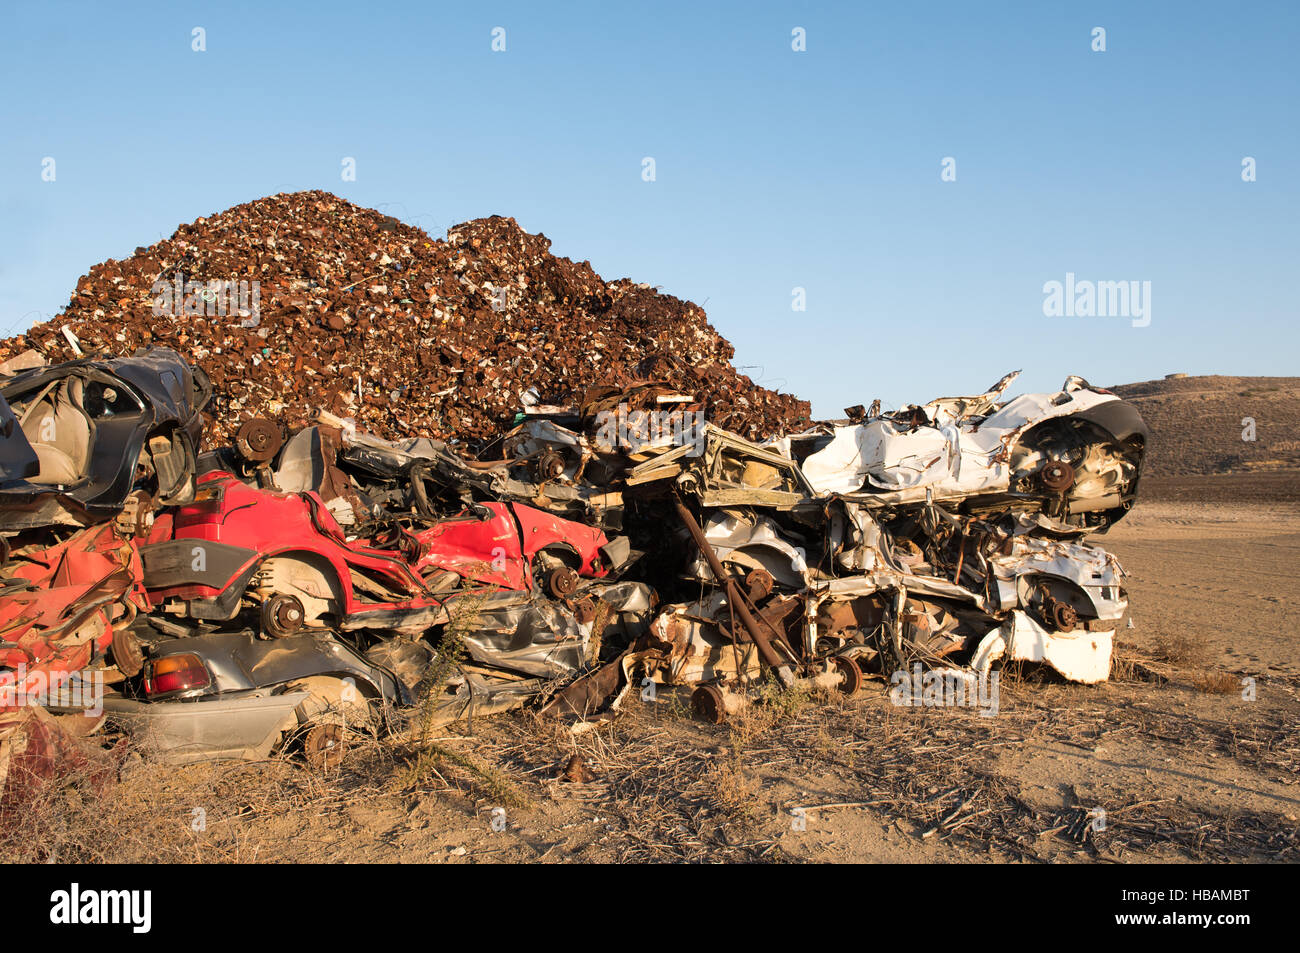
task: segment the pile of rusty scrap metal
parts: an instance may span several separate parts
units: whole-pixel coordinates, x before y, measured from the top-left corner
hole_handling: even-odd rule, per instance
[[[245,420],[226,445],[199,442],[213,386],[175,352],[156,345],[128,358],[84,358],[0,376],[0,713],[0,794],[32,737],[49,737],[50,724],[11,717],[25,702],[62,715],[99,714],[166,760],[263,757],[274,750],[301,750],[312,764],[334,765],[356,733],[401,732],[531,704],[554,716],[586,718],[615,711],[630,688],[651,685],[689,689],[699,715],[721,721],[767,683],[857,692],[868,678],[887,680],[916,666],[977,678],[1010,659],[1044,664],[1069,679],[1090,684],[1108,678],[1113,631],[1127,610],[1122,571],[1112,556],[1083,538],[1118,521],[1134,503],[1148,431],[1133,406],[1072,376],[1058,392],[1003,399],[1013,373],[983,394],[868,414],[756,443],[708,422],[701,399],[668,381],[590,388],[571,406],[524,405],[515,425],[471,459],[435,436],[385,440],[322,408],[309,425],[287,429],[272,419]]]
[[[0,363],[30,352],[51,363],[94,352],[125,356],[153,343],[169,347],[209,371],[216,399],[206,438],[214,445],[231,441],[242,422],[268,416],[301,427],[323,408],[382,438],[428,435],[476,447],[497,436],[522,404],[559,403],[601,383],[622,386],[654,380],[700,396],[710,421],[752,438],[793,429],[809,418],[808,402],[760,387],[732,367],[733,347],[710,326],[701,307],[628,280],[604,281],[589,264],[551,255],[546,236],[526,233],[512,219],[493,216],[453,226],[443,241],[376,211],[363,209],[324,191],[269,196],[180,227],[169,239],[95,266],[78,283],[65,312],[0,345]]]

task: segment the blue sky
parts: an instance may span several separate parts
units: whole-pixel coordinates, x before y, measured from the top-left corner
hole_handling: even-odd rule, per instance
[[[1071,372],[1106,385],[1172,373],[1300,374],[1300,3],[673,4],[210,3],[6,4],[0,22],[0,333],[12,333],[57,312],[89,265],[168,236],[179,224],[270,193],[320,187],[443,235],[448,225],[488,214],[509,215],[610,279],[626,276],[702,304],[755,380],[810,398],[819,417],[879,396],[889,405],[981,390],[1011,368],[1026,369],[1016,389],[1051,389]],[[1044,284],[1073,272],[1082,281],[1151,281],[1150,326],[1121,317],[1044,317]],[[356,182],[340,181],[342,157],[356,158]],[[1257,181],[1241,181],[1244,156],[1256,159]],[[943,158],[956,159],[956,181],[940,181]],[[206,52],[191,50],[192,28],[206,30]],[[43,158],[56,159],[56,181],[41,181]],[[495,26],[505,27],[506,51],[491,51]],[[793,288],[805,288],[806,311],[792,311]],[[1106,52],[1091,49],[1096,26],[1106,29]],[[790,48],[794,28],[806,31],[806,52]],[[655,181],[642,180],[645,156],[655,158]]]

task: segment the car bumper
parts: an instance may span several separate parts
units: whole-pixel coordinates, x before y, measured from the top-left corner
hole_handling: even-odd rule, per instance
[[[286,733],[298,725],[295,708],[310,696],[305,691],[275,695],[254,695],[171,702],[144,702],[118,697],[104,698],[104,710],[110,721],[130,734],[145,750],[146,754],[165,763],[180,764],[208,760],[256,760],[268,756]]]

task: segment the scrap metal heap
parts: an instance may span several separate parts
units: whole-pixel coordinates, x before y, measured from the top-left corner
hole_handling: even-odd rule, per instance
[[[808,403],[758,386],[732,367],[733,347],[714,330],[700,307],[629,280],[604,281],[589,264],[551,255],[549,238],[524,232],[513,219],[495,216],[452,226],[444,241],[376,211],[361,208],[325,191],[275,194],[181,226],[171,237],[95,266],[79,280],[66,311],[17,338],[0,342],[0,363],[29,349],[51,363],[78,356],[64,332],[65,325],[85,349],[125,356],[152,344],[167,346],[208,370],[217,399],[206,437],[211,445],[227,444],[246,420],[269,416],[302,426],[322,408],[382,438],[429,436],[477,446],[496,437],[522,403],[560,403],[594,385],[657,380],[702,396],[710,420],[746,436],[786,431],[808,420]]]
[[[573,406],[525,406],[516,425],[472,459],[435,437],[386,440],[322,409],[310,425],[289,430],[270,418],[245,421],[229,444],[204,451],[192,439],[209,396],[204,375],[167,348],[153,347],[125,360],[79,359],[0,378],[4,470],[0,480],[0,708],[78,673],[111,686],[103,708],[165,758],[260,757],[286,745],[300,747],[314,764],[334,764],[351,734],[434,725],[530,703],[561,717],[609,715],[632,685],[687,686],[701,716],[720,721],[764,682],[855,692],[871,677],[891,681],[918,665],[978,680],[1007,659],[1043,663],[1070,680],[1093,684],[1108,677],[1113,633],[1128,607],[1122,571],[1113,557],[1084,538],[1107,529],[1134,504],[1148,432],[1131,405],[1073,376],[1055,393],[1001,399],[1014,373],[984,394],[869,414],[756,443],[704,421],[702,401],[666,382],[589,388]],[[11,719],[9,732],[49,728]]]
[[[1120,520],[1134,503],[1148,431],[1132,406],[1074,376],[1058,392],[1000,400],[1016,374],[1009,374],[985,394],[933,401],[756,444],[706,424],[690,440],[666,439],[642,427],[631,452],[604,444],[597,416],[526,420],[508,439],[531,449],[568,454],[568,466],[557,479],[582,484],[582,474],[599,473],[599,485],[616,487],[632,546],[655,552],[658,571],[645,573],[668,603],[619,664],[670,684],[700,685],[696,710],[718,719],[739,703],[732,690],[752,685],[770,672],[782,682],[858,690],[865,675],[891,678],[920,664],[980,678],[1005,659],[1045,663],[1068,679],[1092,684],[1109,676],[1113,632],[1128,608],[1122,570],[1112,555],[1082,540]]]
[[[688,687],[702,717],[724,719],[766,682],[857,692],[869,678],[891,682],[916,666],[977,680],[1010,659],[1039,663],[1084,684],[1108,678],[1113,632],[1128,607],[1120,565],[1086,537],[1107,531],[1135,502],[1148,431],[1132,405],[1073,376],[1057,392],[1004,399],[1014,373],[986,392],[883,412],[854,407],[843,422],[809,424],[807,403],[758,387],[730,367],[731,351],[696,306],[549,254],[549,242],[500,217],[465,223],[437,242],[419,230],[318,192],[273,196],[182,227],[171,239],[91,270],[61,318],[0,345],[0,801],[25,784],[13,771],[50,771],[54,752],[84,749],[86,718],[63,738],[58,713],[96,706],[55,692],[74,676],[100,689],[109,719],[170,761],[300,750],[316,765],[334,764],[355,732],[406,732],[528,704],[557,717],[609,717],[633,685]],[[259,281],[260,307],[209,316],[188,295],[187,280]],[[180,273],[182,313],[158,318],[159,282]]]

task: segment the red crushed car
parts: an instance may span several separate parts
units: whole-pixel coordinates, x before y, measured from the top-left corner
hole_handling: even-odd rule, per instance
[[[139,647],[128,629],[138,612],[149,606],[142,586],[142,565],[131,542],[119,534],[114,523],[105,523],[76,532],[63,541],[47,546],[16,546],[6,557],[0,580],[0,708],[15,704],[17,694],[40,696],[107,653],[111,646],[118,666],[129,676],[140,669]]]
[[[247,604],[260,607],[262,630],[275,637],[291,635],[306,625],[333,626],[343,630],[382,629],[416,632],[446,621],[443,599],[466,584],[530,591],[542,587],[561,599],[577,586],[579,576],[603,577],[622,552],[599,530],[518,504],[484,503],[419,530],[392,522],[369,536],[349,537],[315,492],[285,493],[249,486],[228,472],[212,471],[199,478],[195,502],[161,512],[140,552],[144,565],[144,582],[151,605],[191,618],[219,621],[234,619]]]

